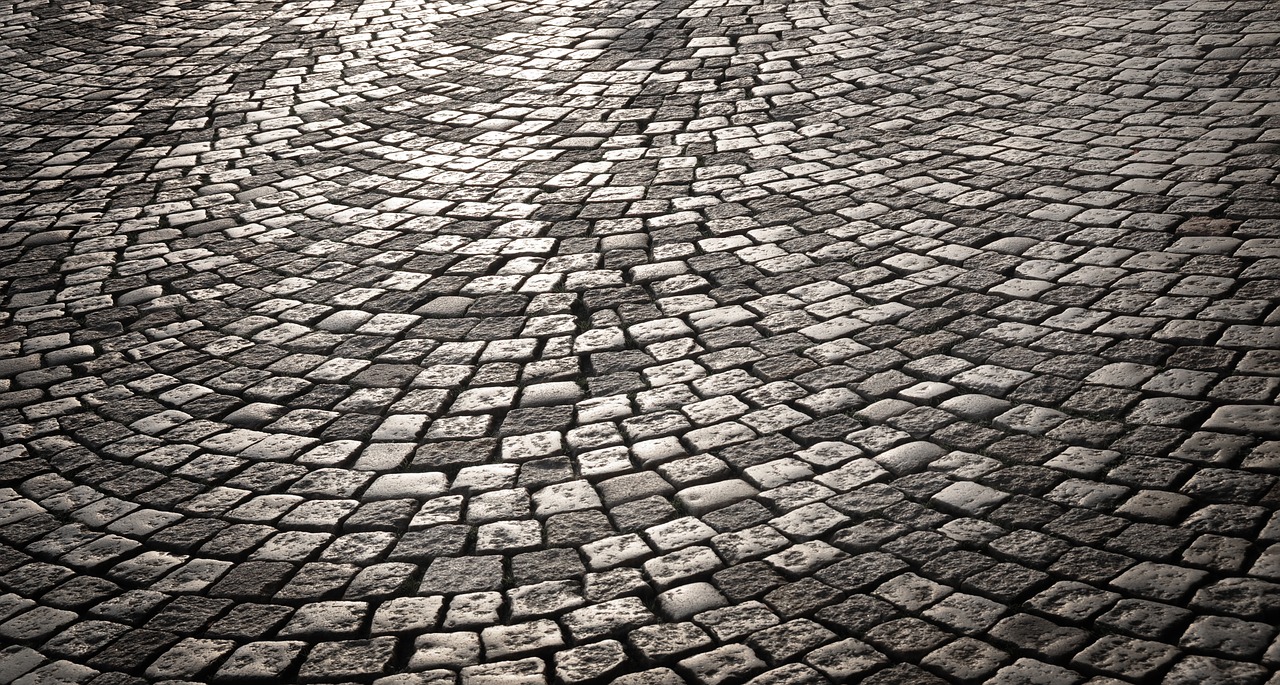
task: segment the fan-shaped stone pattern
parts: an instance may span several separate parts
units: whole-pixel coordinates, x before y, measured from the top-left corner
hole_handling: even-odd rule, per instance
[[[1265,2],[1171,3],[671,3],[325,2],[19,3],[0,22],[0,167],[4,302],[0,347],[0,629],[4,682],[767,683],[1265,682],[1277,665],[1277,367],[1276,18]]]

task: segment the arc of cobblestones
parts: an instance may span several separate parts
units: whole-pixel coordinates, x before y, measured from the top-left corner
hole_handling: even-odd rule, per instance
[[[1268,683],[1277,665],[1277,447],[1275,13],[1265,2],[1193,3],[676,2],[316,2],[16,3],[3,20],[0,237],[6,297],[0,347],[0,629],[3,682],[749,683]]]

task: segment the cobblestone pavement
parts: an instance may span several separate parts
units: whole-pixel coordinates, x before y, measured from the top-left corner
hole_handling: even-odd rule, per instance
[[[1077,0],[541,0],[315,0],[292,2],[30,0],[0,10],[0,624],[0,684],[374,682],[382,685],[959,683],[1276,685],[1280,653],[1280,350],[1276,298],[1280,290],[1280,8],[1274,2]]]

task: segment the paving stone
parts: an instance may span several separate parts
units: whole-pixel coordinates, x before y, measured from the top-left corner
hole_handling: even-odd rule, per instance
[[[542,659],[533,657],[523,659],[490,663],[464,667],[460,673],[461,681],[481,685],[492,685],[497,683],[512,682],[521,684],[546,681],[545,673],[546,665]]]
[[[626,663],[627,659],[621,644],[613,639],[557,652],[555,659],[555,671],[558,678],[567,683],[583,682],[606,676]]]
[[[766,606],[760,602],[752,601],[729,607],[703,612],[694,616],[694,621],[707,630],[720,641],[727,641],[744,637],[761,629],[776,625],[779,621],[776,615]]]
[[[348,679],[380,675],[388,670],[395,651],[396,642],[394,638],[382,637],[370,639],[334,642],[321,642],[312,648],[299,673],[299,679],[310,682],[341,681]]]
[[[370,629],[373,634],[413,632],[417,632],[435,628],[438,624],[443,603],[443,597],[395,597],[381,604],[373,614]]]
[[[445,685],[456,680],[456,674],[445,669],[434,669],[420,673],[401,673],[382,677],[372,681],[380,685]]]
[[[361,627],[368,612],[367,603],[335,601],[309,604],[298,609],[287,624],[281,630],[278,634],[288,637],[311,635],[337,634],[341,635],[354,633]]]
[[[502,557],[495,556],[453,558],[441,557],[432,562],[423,578],[420,591],[432,591],[443,594],[451,594],[501,588],[503,570]]]
[[[1098,624],[1135,636],[1155,639],[1166,638],[1177,633],[1190,617],[1186,610],[1163,604],[1142,600],[1122,599],[1110,610],[1097,619]]]
[[[663,592],[657,597],[658,605],[664,615],[671,620],[682,620],[711,609],[728,604],[726,600],[713,585],[703,582],[677,586]]]
[[[128,626],[115,622],[90,620],[75,624],[62,631],[58,636],[45,643],[45,651],[52,655],[80,660],[99,651],[129,630]]]
[[[626,597],[619,599],[612,599],[573,611],[565,615],[561,620],[575,642],[584,642],[594,638],[617,634],[654,622],[656,618],[638,598]]]
[[[960,682],[971,682],[984,681],[1011,658],[1008,654],[978,640],[965,637],[950,643],[922,659],[922,665],[934,667]]]
[[[694,515],[704,514],[730,505],[758,494],[758,490],[741,480],[729,480],[711,484],[693,486],[679,491],[676,495],[676,499],[685,510]]]
[[[644,562],[643,569],[657,588],[665,588],[677,583],[711,573],[722,566],[721,561],[709,547],[698,546],[679,550]]]
[[[1165,681],[1171,683],[1218,682],[1262,682],[1268,675],[1267,669],[1262,665],[1202,656],[1189,656],[1179,662],[1165,675]]]
[[[789,664],[771,670],[753,678],[747,682],[757,685],[792,683],[796,684],[809,683],[817,685],[826,681],[819,672],[803,664]]]
[[[145,672],[146,677],[157,679],[184,679],[196,677],[235,648],[235,642],[227,640],[205,640],[189,638],[180,642],[152,663]]]
[[[980,596],[958,592],[949,595],[924,612],[925,616],[941,623],[952,629],[965,634],[971,634],[990,628],[1006,610],[1003,604]]]
[[[32,649],[15,645],[6,648],[0,652],[0,658],[2,658],[5,677],[11,681],[15,680],[44,663],[45,658]]]
[[[1208,610],[1225,615],[1232,615],[1247,619],[1262,618],[1270,605],[1280,587],[1270,582],[1246,578],[1227,578],[1210,584],[1198,590],[1192,598],[1191,606]]]
[[[934,582],[913,573],[904,573],[881,584],[875,591],[876,595],[892,603],[909,611],[918,611],[931,605],[951,592],[951,588]]]
[[[442,473],[395,473],[379,476],[369,485],[363,495],[366,499],[395,499],[405,497],[420,499],[428,499],[445,494],[447,481]]]
[[[622,564],[636,562],[647,557],[651,554],[651,547],[637,534],[628,534],[603,539],[582,546],[582,552],[586,557],[589,567],[594,570],[604,570],[616,567]]]
[[[13,682],[25,685],[31,685],[44,682],[69,683],[88,683],[98,675],[100,671],[64,660],[58,660],[37,668],[18,678]]]
[[[713,642],[706,632],[693,623],[682,622],[667,624],[644,626],[632,631],[628,634],[628,641],[645,658],[654,662],[658,662],[694,651],[706,649]]]
[[[663,496],[673,494],[674,490],[659,474],[647,471],[639,473],[620,476],[603,481],[599,485],[600,495],[607,506],[614,506],[635,500],[655,496]]]
[[[414,642],[414,652],[409,662],[409,669],[420,670],[439,668],[458,669],[477,662],[480,655],[480,636],[476,633],[459,632],[455,633],[428,633],[417,637]]]
[[[655,668],[621,676],[611,681],[615,685],[679,685],[685,681],[677,674],[668,668]]]
[[[921,620],[912,618],[904,618],[880,624],[866,633],[867,639],[874,645],[892,654],[921,655],[931,652],[950,640],[950,636],[931,624]]]
[[[503,598],[500,592],[471,592],[457,595],[449,600],[448,610],[442,623],[443,627],[447,629],[485,626],[496,622],[503,605]]]
[[[48,637],[75,620],[76,616],[73,612],[45,607],[35,607],[28,611],[23,613],[0,624],[0,635],[15,641],[33,641]]]
[[[842,680],[862,675],[889,662],[884,655],[865,643],[852,638],[848,638],[809,652],[805,659],[807,663],[834,680]]]
[[[307,643],[297,641],[266,641],[247,643],[237,648],[222,664],[214,674],[214,681],[231,681],[255,679],[268,679],[281,677],[297,660]]]
[[[711,542],[717,553],[729,563],[736,564],[746,560],[762,557],[786,548],[790,545],[790,540],[772,526],[761,525],[742,530],[723,533],[712,538]]]
[[[1175,601],[1186,596],[1192,587],[1199,584],[1206,576],[1205,572],[1149,562],[1142,562],[1132,567],[1112,581],[1112,586],[1148,598],[1167,601]]]
[[[1037,685],[1065,685],[1083,682],[1084,676],[1061,667],[1027,658],[1021,658],[999,670],[989,681],[1001,685],[1014,682],[1031,683]]]
[[[875,461],[896,475],[916,472],[922,470],[939,457],[946,453],[945,449],[927,442],[915,442],[895,447],[874,457]]]
[[[1029,649],[1045,660],[1055,660],[1077,651],[1087,642],[1088,635],[1084,630],[1062,626],[1048,620],[1028,614],[1016,614],[1003,619],[991,628],[990,634],[998,644],[1008,649]]]
[[[698,682],[713,685],[753,674],[766,668],[765,663],[759,659],[748,646],[734,644],[711,650],[696,656],[689,657],[679,662],[680,666],[691,673]]]
[[[1008,494],[977,483],[965,482],[955,482],[933,495],[931,501],[940,507],[960,515],[973,516],[984,514],[996,507],[1008,498]]]
[[[1211,430],[1222,430],[1230,432],[1241,432],[1268,437],[1277,437],[1275,426],[1280,420],[1280,414],[1275,411],[1275,407],[1252,405],[1230,405],[1216,409],[1204,424],[1204,428]]]
[[[1182,636],[1180,645],[1186,648],[1208,651],[1230,658],[1251,660],[1264,650],[1275,629],[1262,623],[1242,621],[1228,617],[1216,616],[1199,617],[1190,625]]]
[[[580,583],[572,581],[549,581],[515,588],[507,593],[513,618],[522,618],[557,613],[563,610],[575,608],[583,604]]]
[[[484,629],[481,634],[482,643],[486,654],[495,657],[503,657],[557,647],[564,644],[560,628],[553,620],[540,619],[524,623],[507,626],[492,626]]]
[[[1105,636],[1083,650],[1075,656],[1072,663],[1094,669],[1110,675],[1128,678],[1139,678],[1161,670],[1177,657],[1177,649],[1164,644],[1119,636]]]
[[[1273,608],[1280,575],[1277,430],[1275,120],[1269,15],[1256,4],[1059,7],[865,5],[547,6],[451,5],[222,7],[179,0],[163,8],[21,7],[5,30],[0,114],[0,486],[0,635],[56,662],[13,651],[0,682],[169,682],[636,683],[1265,682],[1276,664]]]

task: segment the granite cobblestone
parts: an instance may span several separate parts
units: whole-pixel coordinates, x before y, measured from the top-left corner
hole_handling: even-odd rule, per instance
[[[11,0],[0,14],[0,648],[0,683],[338,682],[395,685],[966,683],[1274,685],[1280,662],[1280,197],[1276,191],[1280,14],[1265,0],[914,2],[348,0],[260,3]]]

